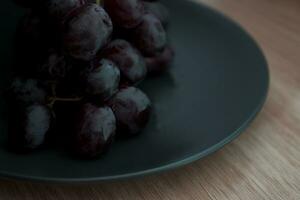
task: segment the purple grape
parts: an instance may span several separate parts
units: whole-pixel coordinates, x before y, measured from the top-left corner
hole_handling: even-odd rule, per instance
[[[83,81],[86,94],[90,95],[91,96],[95,96],[102,100],[106,100],[116,93],[118,89],[120,81],[120,72],[118,68],[116,67],[114,63],[109,60],[104,59],[94,64],[93,63],[91,67],[83,71],[81,75]]]
[[[93,158],[98,156],[102,154],[109,148],[113,141],[115,135],[116,129],[116,120],[114,115],[112,111],[109,107],[97,107],[91,104],[85,104],[81,109],[78,115],[78,118],[75,124],[76,128],[75,141],[75,150],[80,157],[87,158]]]
[[[147,72],[144,58],[140,55],[139,51],[134,48],[131,44],[124,40],[117,39],[108,44],[106,48],[102,51],[101,56],[108,59],[112,60],[120,70],[121,72],[122,78],[121,78],[123,82],[127,82],[131,84],[134,84],[139,82],[145,78]]]
[[[151,103],[149,99],[143,92],[136,88],[132,87],[122,89],[113,97],[109,103],[114,113],[117,120],[118,130],[118,134],[121,136],[132,136],[136,135],[141,132],[141,130],[145,128],[149,120],[151,111]]]
[[[46,135],[50,129],[51,125],[51,113],[49,109],[45,106],[41,104],[33,104],[23,108],[11,109],[18,113],[10,113],[9,128],[9,142],[10,146],[13,150],[20,151],[32,150],[38,148],[44,143]]]
[[[161,22],[164,27],[167,28],[168,24],[169,24],[170,16],[169,12],[167,8],[167,7],[160,3],[158,2],[151,1],[147,2],[144,2],[145,10],[150,13],[156,16]]]
[[[104,8],[109,14],[113,21],[114,25],[119,26],[125,28],[133,28],[135,27],[141,22],[144,11],[144,9],[143,5],[140,0],[104,0],[103,2]]]
[[[144,15],[142,19],[143,19],[141,24],[134,30],[131,36],[131,40],[135,45],[143,54],[147,56],[151,56],[155,55],[159,51],[163,50],[167,43],[167,38],[166,33],[159,19],[153,15],[148,13]]]
[[[108,41],[111,36],[113,28],[110,18],[103,8],[95,4],[88,4],[82,8],[78,14],[69,20],[66,24],[65,29],[63,34],[64,40],[64,46],[67,53],[71,56],[76,59],[83,60],[87,61],[92,59],[96,54]]]
[[[7,94],[8,103],[12,104],[23,105],[28,105],[36,103],[42,103],[40,104],[46,103],[47,97],[47,93],[44,88],[44,86],[40,81],[33,79],[32,79],[15,78],[12,82]]]
[[[148,74],[154,75],[159,74],[165,71],[170,65],[173,60],[174,56],[174,51],[172,47],[168,46],[162,52],[155,56],[151,57],[145,57],[147,69],[148,70]]]
[[[68,16],[77,9],[83,6],[86,2],[85,0],[43,0],[44,5],[47,11],[47,13],[50,19],[63,22],[63,21],[67,20]]]
[[[68,74],[72,67],[64,55],[61,54],[54,50],[50,50],[47,56],[43,62],[37,66],[37,68],[35,71],[38,78],[49,80],[61,80],[65,78]]]

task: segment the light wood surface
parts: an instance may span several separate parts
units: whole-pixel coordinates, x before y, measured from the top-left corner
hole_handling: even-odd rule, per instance
[[[300,200],[300,0],[198,0],[217,9],[236,20],[251,33],[261,46],[265,53],[270,66],[272,80],[270,94],[264,109],[248,130],[236,140],[218,152],[200,161],[174,171],[133,180],[111,183],[75,186],[52,185],[44,185],[22,182],[0,181],[0,200],[7,200],[17,199],[28,200],[36,199],[43,200],[52,200],[62,199],[66,200],[101,199],[122,199],[126,200],[145,199],[170,199],[187,200],[191,199],[204,200],[265,200]]]

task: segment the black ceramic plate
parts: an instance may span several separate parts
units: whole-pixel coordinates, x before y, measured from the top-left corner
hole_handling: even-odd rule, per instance
[[[171,10],[172,16],[172,24],[170,28],[170,37],[176,49],[176,57],[173,68],[166,75],[148,80],[140,86],[153,100],[154,110],[150,124],[140,137],[124,141],[117,141],[109,153],[101,159],[93,161],[80,161],[72,158],[65,152],[53,149],[44,150],[28,155],[18,155],[7,152],[5,148],[6,118],[2,113],[0,119],[0,174],[4,177],[9,177],[43,181],[66,182],[79,182],[111,180],[139,176],[170,169],[184,165],[201,158],[219,149],[239,135],[249,124],[260,110],[265,100],[268,87],[268,71],[266,62],[262,53],[250,36],[232,21],[213,10],[192,2],[176,0],[166,0],[165,2]],[[1,2],[1,34],[0,41],[1,88],[4,88],[9,77],[9,69],[11,61],[12,37],[19,14],[16,7],[8,0]],[[1,97],[1,105],[3,108],[3,97]]]

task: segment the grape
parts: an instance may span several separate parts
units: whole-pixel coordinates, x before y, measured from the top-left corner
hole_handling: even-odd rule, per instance
[[[160,53],[157,55],[153,57],[149,57],[145,58],[146,62],[148,73],[153,75],[158,74],[166,70],[173,60],[174,56],[174,51],[172,47],[168,46],[167,46],[162,53]]]
[[[49,109],[45,105],[41,104],[33,104],[27,106],[23,108],[14,109],[15,113],[10,113],[9,130],[9,141],[10,147],[14,150],[20,151],[27,150],[32,150],[37,148],[43,144],[45,140],[46,135],[50,129],[51,123],[51,113]]]
[[[145,127],[148,122],[150,117],[151,107],[151,103],[149,99],[143,92],[136,88],[132,87],[128,87],[122,89],[113,97],[109,103],[114,113],[117,120],[118,130],[118,134],[121,136],[132,136],[136,135],[141,132],[141,130]]]
[[[117,90],[119,86],[120,78],[120,73],[119,69],[115,66],[113,62],[112,62],[108,60],[104,59],[94,64],[91,67],[83,71],[81,76],[84,83],[85,91],[88,95],[96,96],[100,99],[105,100],[111,97]]]
[[[85,4],[85,0],[44,0],[44,5],[47,11],[47,13],[50,19],[55,20],[63,21],[67,20],[68,16],[77,9],[84,5]]]
[[[110,148],[116,135],[123,137],[137,136],[146,126],[150,119],[151,109],[151,102],[147,95],[134,86],[141,82],[148,74],[157,74],[165,71],[173,59],[174,55],[173,49],[167,45],[167,37],[164,27],[167,27],[169,20],[168,10],[156,0],[20,0],[12,0],[20,5],[31,9],[18,26],[15,43],[16,50],[14,59],[17,78],[14,79],[7,93],[6,99],[9,106],[7,116],[9,120],[9,144],[14,150],[25,152],[39,148],[48,141],[67,147],[71,146],[75,153],[82,158],[90,159],[95,158],[103,154]]]
[[[158,18],[153,15],[149,13],[143,16],[143,18],[142,22],[133,32],[131,36],[131,40],[135,45],[143,54],[147,56],[151,56],[155,55],[159,51],[163,50],[166,45],[167,42],[166,33],[161,23]]]
[[[145,8],[146,11],[156,16],[161,22],[164,27],[167,28],[167,25],[168,27],[170,17],[168,9],[162,4],[158,2],[148,1],[150,2],[144,2]]]
[[[40,81],[32,79],[15,78],[12,82],[7,94],[7,98],[9,103],[21,105],[27,105],[35,103],[45,103],[47,98],[47,93],[44,88],[42,83]]]
[[[38,65],[36,71],[37,76],[40,78],[48,80],[61,80],[66,77],[72,66],[71,65],[67,60],[65,56],[61,54],[54,50],[50,50],[47,56],[42,64]]]
[[[105,11],[99,6],[95,4],[88,4],[82,8],[79,13],[68,21],[64,30],[63,36],[64,40],[64,45],[65,49],[73,58],[87,61],[92,59],[96,54],[108,41],[112,33],[113,28],[112,23],[109,17]]]
[[[104,8],[109,14],[113,21],[114,25],[119,26],[125,28],[133,28],[135,27],[141,22],[144,11],[144,9],[143,4],[139,1],[141,0],[104,0],[103,2]]]
[[[108,59],[112,60],[119,68],[121,72],[123,81],[128,82],[131,84],[134,84],[144,79],[147,73],[144,59],[137,50],[126,41],[124,40],[117,39],[108,44],[106,48],[102,51],[101,56]]]
[[[114,115],[112,111],[109,107],[103,106],[105,107],[97,107],[91,104],[85,104],[81,109],[78,115],[78,118],[75,124],[76,125],[75,144],[75,150],[79,156],[86,158],[93,158],[98,156],[102,154],[109,148],[113,141],[115,135],[116,129],[116,120]]]

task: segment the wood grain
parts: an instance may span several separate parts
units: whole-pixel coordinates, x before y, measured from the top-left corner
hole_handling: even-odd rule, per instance
[[[79,186],[47,185],[22,182],[0,181],[0,200],[17,199],[28,200],[37,199],[46,200],[63,199],[67,200],[100,199],[122,199],[126,200],[145,199],[172,199],[230,200],[300,200],[300,0],[198,0],[223,12],[237,21],[251,33],[261,46],[265,53],[270,66],[272,80],[270,94],[265,108],[246,133],[218,152],[202,160],[177,170],[153,176],[133,180],[110,183]]]

